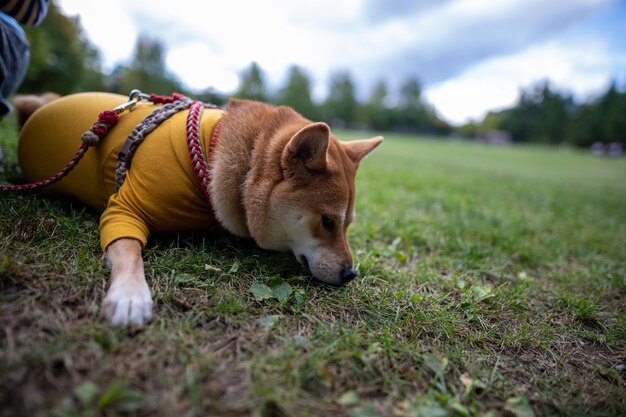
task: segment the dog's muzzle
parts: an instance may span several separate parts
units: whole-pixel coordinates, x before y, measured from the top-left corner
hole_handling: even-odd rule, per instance
[[[306,273],[310,275],[320,282],[334,286],[339,286],[344,285],[348,283],[358,276],[357,271],[351,266],[343,267],[339,273],[339,278],[338,282],[331,282],[323,281],[313,275],[307,258],[302,254],[298,259],[300,263],[303,267],[305,269]]]

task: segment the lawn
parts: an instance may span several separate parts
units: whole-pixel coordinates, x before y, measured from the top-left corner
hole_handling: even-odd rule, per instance
[[[430,140],[389,134],[381,147],[363,162],[358,178],[357,217],[349,232],[360,276],[345,288],[335,289],[313,283],[301,273],[292,256],[261,251],[251,242],[230,237],[210,238],[200,232],[153,238],[145,253],[147,277],[154,296],[156,318],[142,330],[112,329],[98,316],[108,277],[98,245],[97,214],[76,203],[46,199],[33,194],[0,194],[0,415],[111,416],[433,416],[617,416],[626,414],[626,159],[600,159],[575,150],[520,146],[502,148],[449,140]],[[5,176],[14,177],[14,133],[9,122],[0,123],[0,143],[4,144]],[[346,139],[358,136],[346,131],[338,136]]]

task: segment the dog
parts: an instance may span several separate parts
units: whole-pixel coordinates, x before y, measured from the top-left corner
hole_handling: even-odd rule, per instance
[[[42,106],[61,97],[59,94],[52,92],[47,92],[40,95],[22,95],[16,96],[13,100],[13,105],[18,111],[16,112],[17,116],[17,123],[20,130],[24,125],[29,116]]]
[[[195,178],[187,151],[185,123],[188,111],[181,111],[159,125],[138,147],[120,190],[115,191],[114,174],[118,151],[133,128],[157,107],[150,103],[138,103],[133,110],[121,113],[119,121],[65,178],[42,191],[51,195],[73,197],[92,207],[103,210],[100,222],[100,236],[106,264],[110,267],[110,280],[101,313],[113,325],[142,325],[151,319],[153,303],[144,272],[142,249],[152,232],[179,232],[219,225],[234,235],[253,239],[261,248],[279,251],[291,251],[306,271],[321,282],[337,286],[345,284],[357,276],[347,235],[347,228],[354,219],[355,177],[360,161],[383,141],[382,137],[346,142],[337,140],[326,123],[309,121],[289,107],[272,105],[249,100],[231,99],[224,110],[206,109],[201,115],[200,136],[209,160],[210,192],[207,200]],[[111,109],[127,101],[127,97],[105,93],[79,93],[54,100],[33,111],[37,103],[16,102],[20,120],[25,120],[18,146],[18,159],[25,178],[29,181],[37,181],[52,175],[67,163],[81,142],[81,134],[90,128],[100,112]]]

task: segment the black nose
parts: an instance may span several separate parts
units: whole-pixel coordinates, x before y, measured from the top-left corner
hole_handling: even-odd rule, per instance
[[[350,266],[342,269],[341,274],[342,284],[346,284],[352,280],[357,276],[357,272],[353,269],[354,268]]]

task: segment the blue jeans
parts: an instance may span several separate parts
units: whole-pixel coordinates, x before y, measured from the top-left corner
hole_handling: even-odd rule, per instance
[[[30,58],[29,45],[28,41],[22,36],[16,32],[13,28],[2,19],[0,19],[0,120],[13,109],[6,99],[17,90],[21,84],[27,71]]]

